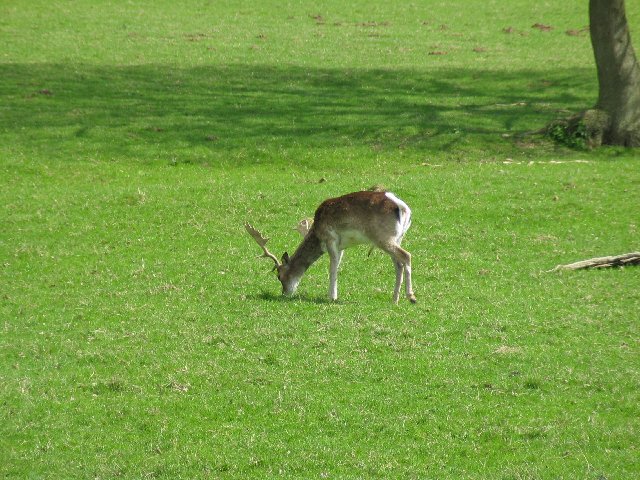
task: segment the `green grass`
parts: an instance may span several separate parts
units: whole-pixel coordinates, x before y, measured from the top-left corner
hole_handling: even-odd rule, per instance
[[[4,478],[366,478],[627,479],[639,472],[640,402],[639,342],[640,278],[636,269],[545,274],[558,263],[638,250],[639,154],[630,150],[573,151],[517,134],[593,104],[597,89],[589,37],[564,34],[587,24],[586,5],[521,2],[325,2],[259,2],[21,2],[0,5],[0,473]],[[322,199],[377,184],[390,188],[412,207],[415,219],[404,244],[413,255],[417,305],[392,305],[393,267],[387,256],[362,249],[347,250],[340,274],[339,303],[327,302],[328,260],[323,258],[309,270],[293,300],[280,298],[279,285],[241,224],[248,219],[269,236],[275,253],[296,248],[296,221],[311,214]],[[637,38],[640,10],[628,4],[632,33]],[[555,27],[546,33],[530,27],[536,22]]]

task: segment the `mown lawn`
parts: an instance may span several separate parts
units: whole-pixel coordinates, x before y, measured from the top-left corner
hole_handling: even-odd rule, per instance
[[[0,5],[0,393],[0,475],[6,478],[365,478],[628,479],[640,472],[638,441],[640,434],[640,275],[637,269],[546,274],[556,264],[639,250],[640,169],[638,152],[622,149],[570,150],[521,133],[593,104],[597,89],[584,4],[566,3],[486,2],[278,2],[43,2],[31,0]],[[338,303],[327,302],[328,260],[324,257],[308,271],[294,299],[283,299],[269,266],[241,226],[248,219],[272,239],[269,245],[278,255],[299,241],[293,227],[327,197],[383,184],[411,205],[414,220],[404,245],[412,253],[417,304],[392,305],[393,268],[387,256],[361,247],[344,253]],[[640,26],[640,9],[627,5],[634,39]]]

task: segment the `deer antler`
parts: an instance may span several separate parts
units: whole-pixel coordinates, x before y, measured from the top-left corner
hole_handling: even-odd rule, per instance
[[[266,245],[269,239],[264,237],[261,233],[248,223],[244,224],[246,230],[254,239],[262,249],[264,254],[259,257],[263,257],[272,259],[275,263],[274,270],[281,265],[276,256],[267,250]]]

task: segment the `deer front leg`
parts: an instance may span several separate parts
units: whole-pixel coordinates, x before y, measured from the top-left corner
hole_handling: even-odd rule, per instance
[[[327,250],[330,258],[330,273],[329,296],[330,300],[334,301],[338,299],[337,288],[337,278],[339,266],[342,258],[343,251],[338,249],[336,246],[328,246]]]

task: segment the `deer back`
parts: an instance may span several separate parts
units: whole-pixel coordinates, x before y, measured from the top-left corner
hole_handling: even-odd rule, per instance
[[[410,224],[410,209],[405,203],[389,192],[365,192],[356,192],[324,201],[315,212],[313,228],[322,243],[337,242],[341,249],[358,244],[367,243],[379,245],[395,241],[403,236]]]

